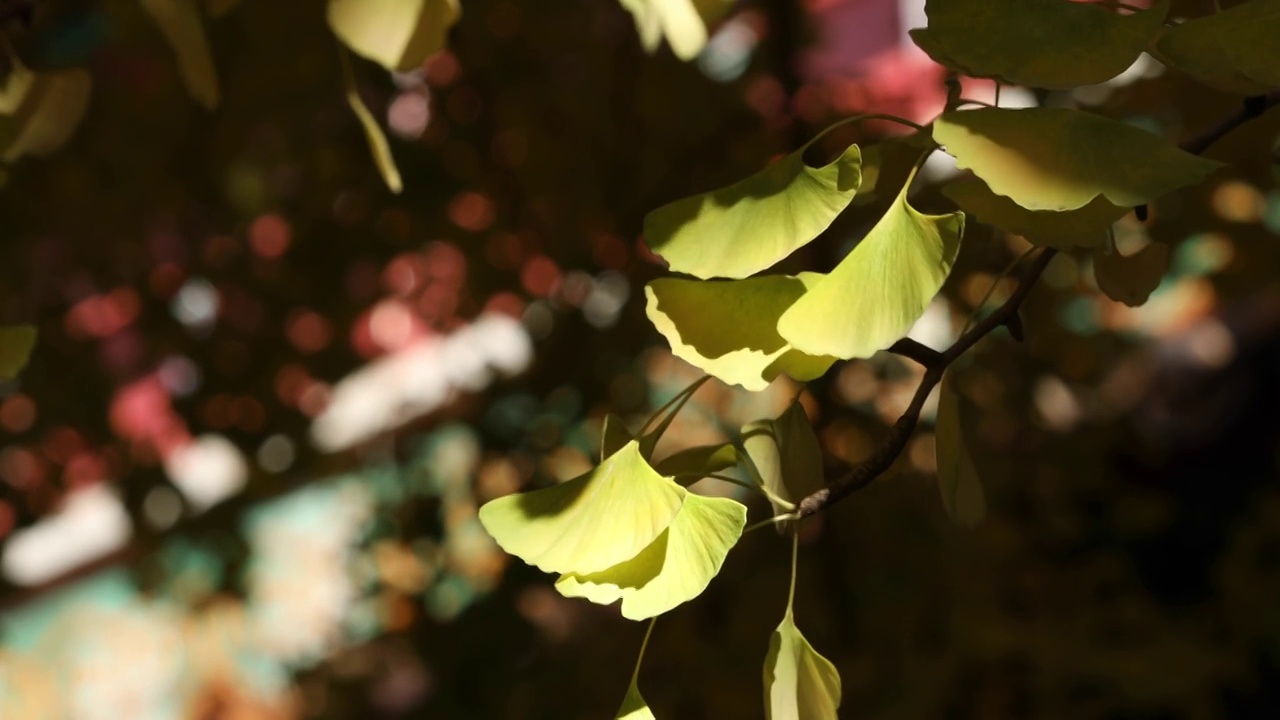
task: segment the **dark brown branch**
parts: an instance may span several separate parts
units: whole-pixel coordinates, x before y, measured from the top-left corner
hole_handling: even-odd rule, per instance
[[[1211,128],[1180,143],[1180,148],[1187,152],[1198,155],[1204,152],[1223,137],[1241,125],[1260,116],[1270,109],[1280,104],[1280,89],[1266,95],[1254,96],[1246,98],[1237,112],[1227,117]]]
[[[910,338],[903,338],[888,348],[888,352],[912,359],[924,367],[928,368],[940,362],[943,355],[938,351]]]

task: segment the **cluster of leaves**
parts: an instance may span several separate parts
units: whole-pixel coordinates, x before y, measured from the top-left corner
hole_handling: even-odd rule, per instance
[[[850,118],[839,125],[874,117],[911,125],[914,135],[863,149],[851,143],[824,165],[810,165],[805,153],[820,137],[738,183],[662,206],[645,218],[645,240],[679,277],[661,278],[646,286],[647,315],[678,356],[724,382],[760,391],[782,373],[802,382],[823,376],[836,361],[869,357],[900,342],[945,284],[966,235],[966,216],[1038,245],[1044,261],[1058,250],[1091,255],[1099,288],[1116,301],[1141,305],[1169,266],[1167,248],[1152,245],[1129,257],[1118,252],[1112,227],[1122,217],[1184,187],[1195,185],[1221,166],[1143,129],[1089,112],[1061,107],[1010,109],[973,103],[953,94],[945,111],[926,126],[878,115]],[[684,482],[715,476],[739,463],[778,514],[766,521],[795,536],[798,502],[823,486],[821,455],[813,430],[798,402],[777,418],[749,424],[736,444],[689,449],[655,462],[652,451],[679,404],[649,431],[634,438],[613,421],[606,422],[601,463],[585,475],[553,487],[491,501],[480,511],[483,524],[505,550],[558,577],[560,593],[606,605],[621,600],[621,613],[632,620],[651,619],[701,594],[746,526],[746,508],[735,501],[692,494]],[[958,74],[1033,88],[1065,89],[1108,81],[1150,50],[1168,64],[1221,89],[1253,94],[1279,86],[1280,50],[1271,41],[1277,2],[1254,0],[1209,17],[1167,27],[1168,0],[1140,9],[1116,3],[1079,3],[1062,0],[930,0],[927,25],[911,36],[932,58]],[[840,677],[795,628],[790,605],[773,638],[765,662],[766,715],[771,718],[835,718],[840,699]],[[947,513],[963,526],[982,520],[985,499],[963,439],[960,401],[948,370],[941,378],[936,450],[941,493]],[[850,253],[828,272],[769,274],[765,272],[822,234],[856,199],[897,176],[906,176],[890,206]],[[681,58],[695,54],[700,20],[689,2],[627,2],[650,49],[662,33]],[[941,189],[959,210],[934,216],[915,210],[909,198],[916,169],[938,149],[970,172]],[[633,677],[619,718],[652,718]],[[939,374],[976,339],[925,362]]]

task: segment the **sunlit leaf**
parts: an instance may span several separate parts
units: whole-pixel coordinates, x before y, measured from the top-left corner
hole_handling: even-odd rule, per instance
[[[29,325],[14,325],[10,326],[0,326],[0,380],[15,378],[27,364],[35,344],[37,333],[34,327]]]
[[[657,720],[641,695],[636,684],[633,680],[624,699],[623,703],[616,716],[615,720]]]
[[[964,226],[964,214],[924,215],[910,206],[907,199],[906,185],[881,219],[832,272],[813,285],[783,313],[777,324],[779,334],[797,350],[816,356],[825,355],[840,358],[868,357],[904,336],[926,308],[947,278],[957,254]]]
[[[1280,85],[1280,45],[1276,42],[1280,34],[1280,0],[1250,0],[1224,10],[1189,20],[1165,31],[1156,45],[1163,60],[1201,82],[1224,90],[1257,94]]]
[[[655,470],[664,476],[672,477],[677,475],[699,473],[715,473],[732,467],[738,463],[737,452],[733,444],[721,444],[690,447],[672,454],[654,464]]]
[[[635,21],[645,51],[653,53],[657,48],[664,37],[676,56],[685,62],[699,56],[707,41],[707,26],[695,0],[620,0],[621,5],[631,13]]]
[[[817,237],[849,205],[861,183],[861,154],[857,145],[850,145],[841,155],[823,167],[810,167],[803,162],[804,147],[786,156],[751,177],[721,189],[675,201],[649,213],[644,222],[645,239],[651,248],[666,260],[672,270],[702,278],[743,278],[772,266]]]
[[[344,79],[344,88],[347,101],[362,126],[375,164],[389,189],[398,195],[403,189],[402,179],[385,135],[381,127],[365,105],[360,95],[354,79],[354,74],[349,61],[344,53],[341,60]]]
[[[602,605],[621,600],[621,614],[628,619],[639,620],[654,617],[698,596],[718,573],[729,551],[739,539],[745,526],[747,510],[743,504],[728,498],[704,497],[689,492],[669,528],[650,545],[633,558],[608,569],[592,573],[567,573],[557,581],[556,588],[567,597],[581,597]]]
[[[764,667],[765,708],[767,720],[836,720],[841,698],[841,683],[839,675],[833,664],[815,651],[795,625],[792,613],[789,608],[783,620],[771,637]]]
[[[497,498],[482,506],[478,517],[487,531],[505,551],[549,573],[591,573],[603,570],[635,557],[667,529],[681,508],[686,493],[678,484],[654,471],[642,457],[638,441],[631,441],[596,467],[578,478],[544,489]]]
[[[1114,206],[1103,197],[1096,197],[1080,209],[1056,212],[1027,210],[1006,197],[994,194],[980,179],[966,178],[948,184],[942,188],[942,193],[953,201],[964,211],[978,220],[998,227],[1008,232],[1022,236],[1034,244],[1062,249],[1081,247],[1097,247],[1105,242],[1108,228],[1131,210]]]
[[[944,375],[939,388],[939,399],[935,428],[935,448],[938,482],[943,505],[948,516],[960,527],[972,527],[985,519],[986,507],[984,490],[965,441],[960,409],[960,400],[952,385],[952,373],[948,371]]]
[[[158,27],[177,57],[179,70],[190,94],[205,108],[212,109],[219,105],[220,97],[218,79],[198,0],[141,0],[141,4]]]
[[[801,382],[820,377],[835,360],[830,357],[810,357],[791,348],[778,332],[777,323],[782,314],[823,277],[814,273],[803,273],[798,277],[775,275],[728,281],[703,281],[669,278],[654,280],[646,288],[648,318],[669,342],[675,355],[727,383],[740,385],[750,391],[762,390],[782,372]]]
[[[1038,108],[1018,109],[986,108],[945,113],[934,124],[934,137],[957,161],[958,167],[971,169],[994,193],[1008,197],[1025,209],[1062,211],[1082,208],[1100,195],[1116,206],[1127,207],[1148,203],[1179,188],[1196,183],[1222,164],[1186,153],[1160,137],[1133,126],[1090,113],[1066,108]]]
[[[601,459],[608,458],[634,439],[634,437],[627,428],[621,418],[608,413],[603,422],[601,432]],[[670,477],[671,473],[659,473]]]
[[[926,4],[928,27],[909,31],[914,42],[938,62],[969,76],[995,78],[1010,84],[1059,89],[1104,82],[1129,68],[1161,26],[1169,7],[1168,0],[1159,0],[1150,9],[1126,15],[1101,5],[1059,0],[930,0]]]
[[[821,447],[803,406],[795,401],[777,419],[756,421],[745,426],[742,430],[744,448],[763,484],[774,496],[795,504],[811,493],[821,488],[824,483]],[[771,499],[775,515],[788,511]],[[786,532],[788,523],[780,523],[776,526],[781,534]]]
[[[1112,242],[1092,254],[1094,274],[1098,287],[1110,298],[1129,306],[1139,306],[1145,303],[1151,294],[1160,284],[1170,265],[1169,247],[1163,243],[1151,242],[1133,256],[1123,256]]]
[[[429,57],[443,48],[448,30],[460,17],[461,11],[458,0],[329,0],[327,14],[330,28],[352,51],[391,70],[406,71],[419,67]]]

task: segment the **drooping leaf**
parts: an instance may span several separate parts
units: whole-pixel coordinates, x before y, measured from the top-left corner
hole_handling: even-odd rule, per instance
[[[711,445],[690,447],[672,454],[654,464],[655,470],[665,476],[672,477],[683,474],[702,473],[715,473],[732,467],[738,463],[737,451],[732,444]]]
[[[965,443],[960,408],[960,400],[952,384],[952,374],[949,370],[944,375],[939,387],[940,394],[935,427],[935,448],[938,482],[944,509],[953,522],[962,527],[972,527],[985,519],[986,509],[985,494],[970,453]]]
[[[688,61],[697,57],[705,46],[707,39],[707,26],[693,0],[620,0],[622,6],[632,14],[643,46],[647,52],[654,53],[664,37],[676,56],[681,60]]]
[[[910,30],[913,41],[939,63],[968,76],[994,78],[1010,84],[1055,89],[1102,83],[1130,67],[1159,29],[1169,8],[1168,0],[1159,0],[1150,9],[1124,15],[1102,5],[1056,0],[929,0],[926,4],[928,27]]]
[[[789,608],[783,620],[771,637],[763,672],[765,695],[766,720],[836,720],[841,698],[841,682],[838,672],[831,662],[816,652],[795,625],[792,613]]]
[[[1025,209],[1061,211],[1082,208],[1100,195],[1116,206],[1129,208],[1148,203],[1181,187],[1196,183],[1222,164],[1186,153],[1162,138],[1138,128],[1083,111],[1048,107],[1019,109],[988,108],[944,113],[934,124],[934,137],[957,161],[958,167],[970,169],[996,194],[1006,196]]]
[[[625,425],[622,419],[612,414],[607,414],[603,422],[601,432],[601,460],[608,458],[630,442],[635,439]],[[665,476],[670,476],[671,473],[658,472]]]
[[[634,679],[614,720],[657,720],[641,695]]]
[[[669,278],[658,279],[646,286],[646,312],[650,320],[669,342],[675,355],[727,383],[740,385],[750,391],[763,390],[782,372],[801,382],[823,375],[834,361],[832,357],[811,356],[792,349],[778,332],[777,322],[786,310],[822,279],[817,273],[803,273],[798,276],[771,275],[732,281],[703,281]]]
[[[30,325],[14,325],[10,326],[0,326],[0,381],[15,378],[27,364],[35,344],[37,334],[35,328]]]
[[[92,80],[88,73],[80,69],[35,73],[16,61],[6,85],[0,96],[0,114],[11,116],[11,121],[7,122],[4,135],[8,140],[2,158],[5,162],[13,162],[26,155],[46,156],[60,148],[69,140],[87,111],[91,94]]]
[[[806,145],[748,178],[721,189],[675,201],[649,213],[644,220],[644,234],[651,249],[666,260],[672,270],[702,278],[744,278],[772,266],[817,237],[851,202],[861,182],[861,154],[857,145],[850,145],[840,156],[823,167],[810,167],[802,160]]]
[[[557,590],[567,597],[581,597],[599,604],[609,604],[621,599],[621,615],[633,620],[647,619],[663,613],[700,595],[719,571],[727,554],[741,536],[746,520],[746,506],[729,498],[705,497],[689,493],[668,529],[651,544],[633,558],[602,571],[591,573],[565,573],[556,583]]]
[[[861,181],[852,204],[858,206],[888,197],[894,197],[910,175],[923,153],[934,144],[928,130],[901,137],[892,137],[861,147]]]
[[[179,69],[190,95],[207,109],[216,108],[220,101],[219,83],[211,49],[205,31],[199,0],[141,0],[141,4],[160,30],[177,57]]]
[[[812,286],[780,316],[777,332],[797,350],[815,356],[825,355],[840,358],[868,357],[904,336],[942,286],[957,255],[964,226],[964,214],[924,215],[910,206],[907,199],[908,185],[904,185],[896,200],[881,219],[835,269]]]
[[[349,105],[359,121],[365,134],[375,164],[389,189],[398,195],[403,189],[402,179],[386,137],[381,127],[365,105],[356,85],[353,70],[344,52],[341,57],[344,80],[345,96]]]
[[[389,69],[403,72],[419,67],[429,57],[443,48],[448,30],[460,18],[461,10],[458,0],[329,0],[327,14],[329,25],[335,35],[354,52]]]
[[[1061,249],[1081,247],[1097,247],[1104,243],[1110,226],[1130,211],[1113,205],[1100,195],[1079,209],[1058,212],[1027,210],[1008,198],[991,192],[985,183],[976,178],[966,178],[948,184],[942,188],[942,193],[954,202],[969,215],[1014,234],[1022,236],[1034,244]]]
[[[1133,256],[1123,256],[1112,242],[1093,253],[1093,266],[1095,279],[1099,288],[1111,299],[1132,307],[1140,306],[1146,302],[1150,295],[1160,284],[1169,267],[1170,257],[1169,247],[1165,243],[1151,242]]]
[[[642,457],[638,441],[631,441],[583,476],[548,488],[496,498],[480,508],[479,518],[485,529],[505,551],[549,573],[591,573],[603,570],[635,557],[667,529],[683,504],[686,491],[671,480],[656,473]]]
[[[1163,60],[1201,82],[1225,90],[1253,95],[1280,86],[1280,46],[1276,40],[1280,35],[1280,0],[1250,0],[1224,10],[1189,20],[1165,31],[1157,42],[1157,47]]]
[[[795,504],[811,493],[821,488],[824,480],[821,447],[803,406],[795,401],[777,419],[756,421],[742,428],[744,448],[763,484],[774,496]],[[770,499],[775,516],[788,510]],[[787,532],[789,523],[777,523],[779,534]]]

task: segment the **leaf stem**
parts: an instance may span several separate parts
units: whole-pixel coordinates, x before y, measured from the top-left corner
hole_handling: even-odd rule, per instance
[[[790,579],[787,602],[786,615],[791,616],[792,614],[796,583],[798,559],[798,525],[797,528],[793,528],[792,536],[791,563]]]
[[[983,308],[990,299],[1000,284],[1015,268],[1024,259],[1037,248],[1033,246],[1012,260],[993,281],[991,285],[970,315],[960,334],[962,335],[970,329],[973,324],[977,319]]]
[[[753,531],[761,528],[796,519],[796,515],[793,511],[771,517],[757,522],[747,527],[743,532],[744,535]]]
[[[632,687],[636,685],[638,681],[638,676],[640,669],[654,625],[656,624],[657,616],[654,616],[651,620],[646,629],[639,652],[631,680]]]
[[[652,442],[656,444],[671,422],[691,397],[711,376],[705,374],[674,396],[652,414],[640,429],[640,435],[645,435],[645,431],[657,418],[670,409],[670,412],[654,430],[651,434],[656,436]]]
[[[892,122],[911,128],[917,131],[925,131],[927,127],[896,115],[883,113],[865,113],[838,120],[821,131],[806,144],[806,148],[834,130],[847,125],[856,125],[869,120],[880,120]]]
[[[680,478],[693,478],[697,479],[710,478],[726,482],[758,492],[775,504],[790,511],[795,509],[795,505],[771,492],[762,484],[756,484],[732,477],[715,473],[691,472],[689,473],[678,473],[673,477]]]

